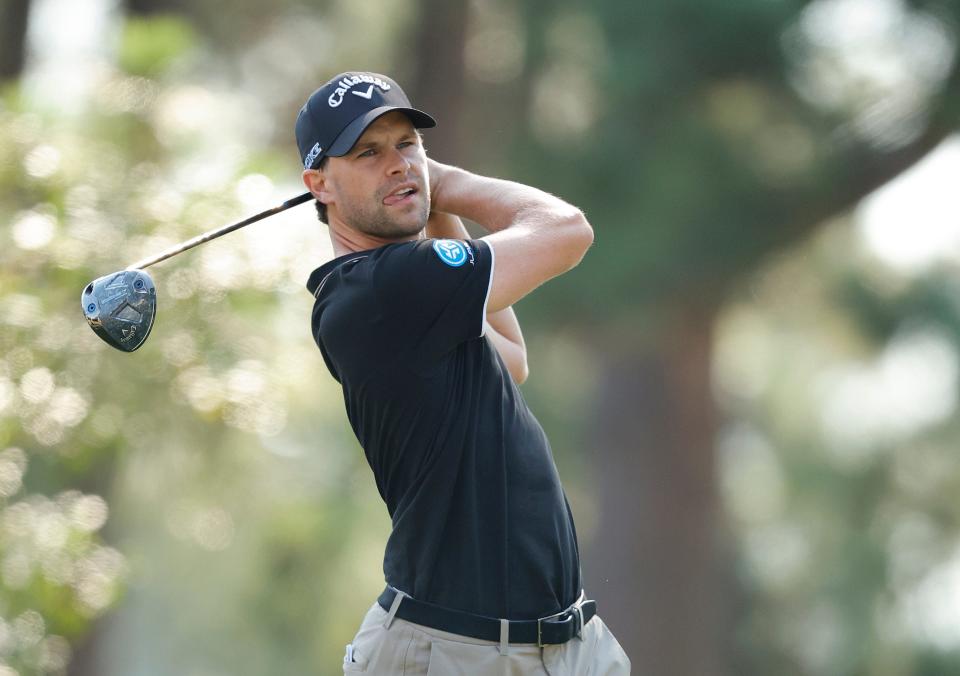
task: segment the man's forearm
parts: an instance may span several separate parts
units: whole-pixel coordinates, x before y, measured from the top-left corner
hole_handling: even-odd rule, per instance
[[[486,318],[486,335],[494,345],[508,369],[516,384],[524,384],[529,374],[525,344],[518,321],[512,308],[507,308],[497,312],[489,313]]]
[[[548,221],[553,217],[579,211],[562,200],[539,189],[511,181],[481,176],[456,167],[428,160],[431,174],[432,204],[434,209],[469,219],[490,232],[497,232],[518,223],[536,226],[538,221]]]

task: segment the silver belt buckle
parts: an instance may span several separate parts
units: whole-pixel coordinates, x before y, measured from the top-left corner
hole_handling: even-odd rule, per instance
[[[553,615],[537,619],[537,645],[541,648],[552,644],[544,644],[542,640],[542,622],[559,618],[571,612],[571,607]]]
[[[579,619],[579,625],[577,629],[576,635],[582,639],[583,621],[582,604],[586,601],[585,592],[582,590],[576,602],[566,609],[553,615],[537,619],[537,645],[541,648],[552,644],[544,644],[542,641],[542,631],[541,622],[558,618],[571,613],[575,619]]]
[[[538,647],[542,648],[546,646],[552,644],[544,644],[542,640],[542,622],[545,621],[557,618],[565,614],[568,611],[561,611],[563,612],[542,618],[537,618],[537,643]]]

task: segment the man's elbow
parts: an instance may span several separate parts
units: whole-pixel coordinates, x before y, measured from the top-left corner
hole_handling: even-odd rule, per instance
[[[579,264],[594,241],[594,231],[586,217],[580,210],[574,209],[573,213],[567,216],[565,225],[567,250],[569,255],[568,262],[568,270]]]
[[[509,361],[507,363],[510,374],[516,384],[521,385],[526,381],[529,375],[529,369],[526,349],[522,342],[518,345],[514,345],[515,349],[511,352]]]
[[[581,223],[579,228],[582,250],[581,259],[593,244],[594,242],[594,230],[584,214],[581,211],[579,214]]]

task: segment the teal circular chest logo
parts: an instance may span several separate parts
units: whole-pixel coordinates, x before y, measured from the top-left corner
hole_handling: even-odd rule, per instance
[[[435,240],[432,246],[435,252],[444,263],[452,267],[460,267],[468,260],[468,253],[466,245],[459,241],[443,239]]]

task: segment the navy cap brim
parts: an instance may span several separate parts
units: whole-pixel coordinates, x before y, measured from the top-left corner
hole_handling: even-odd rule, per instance
[[[424,112],[413,108],[393,106],[382,106],[371,110],[358,117],[345,127],[326,151],[321,156],[339,157],[348,153],[369,125],[388,112],[399,111],[406,114],[416,128],[430,128],[436,126],[436,121],[431,116]]]

